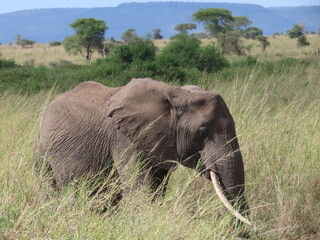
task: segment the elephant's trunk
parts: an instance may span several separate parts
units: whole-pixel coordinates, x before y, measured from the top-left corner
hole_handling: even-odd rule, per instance
[[[237,211],[231,205],[223,192],[221,185],[219,183],[218,176],[212,171],[210,171],[210,176],[215,190],[219,198],[227,209],[238,219],[243,222],[249,225],[253,225],[252,224],[248,219],[244,217]]]
[[[245,218],[240,214],[241,213],[248,215],[249,208],[245,198],[244,189],[244,170],[242,156],[237,143],[235,141],[235,145],[231,147],[227,147],[229,154],[224,154],[226,148],[220,148],[222,152],[217,152],[217,155],[212,157],[220,159],[214,163],[208,166],[207,176],[211,180],[218,195],[220,199],[228,210],[230,210],[233,215],[241,221],[251,225],[250,221]],[[233,205],[237,206],[241,210],[239,214],[232,206]]]

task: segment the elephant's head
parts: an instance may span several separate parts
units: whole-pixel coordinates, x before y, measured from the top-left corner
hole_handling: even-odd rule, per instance
[[[241,201],[241,210],[246,209],[244,198],[244,170],[242,157],[237,140],[234,121],[222,97],[218,95],[201,89],[197,87],[190,87],[180,88],[171,86],[164,83],[148,79],[134,79],[113,96],[109,104],[108,115],[113,119],[116,126],[122,133],[137,144],[138,148],[149,154],[152,163],[162,168],[170,168],[174,162],[178,161],[187,166],[193,168],[199,167],[205,174],[207,178],[213,180],[218,190],[232,203]]]

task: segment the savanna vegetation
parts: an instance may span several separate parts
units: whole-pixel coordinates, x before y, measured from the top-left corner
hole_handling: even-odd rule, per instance
[[[150,40],[140,39],[110,46],[110,56],[103,58],[93,55],[90,63],[81,56],[67,55],[61,46],[52,46],[37,43],[31,50],[15,46],[0,46],[0,164],[0,236],[4,239],[168,239],[235,239],[246,229],[249,239],[320,239],[320,143],[319,139],[320,125],[319,117],[320,109],[320,57],[315,54],[320,45],[320,36],[308,35],[310,45],[298,48],[296,40],[284,36],[268,37],[269,46],[264,48],[265,40],[241,39],[245,53],[241,56],[237,54],[223,55],[212,39],[199,40],[186,34],[185,38],[178,37],[174,40]],[[111,194],[91,196],[92,190],[84,182],[55,192],[36,178],[33,169],[33,142],[38,131],[42,111],[52,98],[84,81],[96,81],[112,87],[124,85],[132,78],[151,77],[176,85],[194,84],[223,95],[236,122],[237,133],[245,162],[246,182],[246,193],[251,209],[251,217],[254,227],[235,226],[232,216],[224,208],[216,196],[210,183],[194,171],[181,167],[176,170],[170,180],[167,195],[162,199],[151,201],[152,196],[143,190],[132,194],[117,205],[101,213],[100,208],[112,198]],[[191,26],[182,26],[187,31]]]

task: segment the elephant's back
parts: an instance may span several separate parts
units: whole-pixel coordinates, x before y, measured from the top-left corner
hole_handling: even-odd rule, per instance
[[[45,111],[45,113],[49,114],[51,117],[58,114],[75,118],[82,118],[89,117],[98,113],[106,106],[111,96],[120,90],[120,88],[110,88],[96,82],[88,81],[80,84],[73,89],[69,91],[59,95],[49,104]]]
[[[120,88],[112,88],[108,87],[96,82],[88,81],[89,82],[84,82],[78,85],[73,89],[68,92],[64,93],[57,97],[55,101],[60,102],[65,102],[71,105],[75,108],[78,106],[86,106],[91,109],[97,109],[102,107],[108,102],[110,97],[120,90]]]
[[[121,89],[119,88],[110,88],[95,82],[85,82],[80,84],[73,89],[57,96],[46,108],[42,117],[40,133],[41,144],[46,148],[54,138],[55,139],[72,133],[71,132],[75,133],[77,128],[81,125],[88,124],[99,117],[103,115],[103,111],[108,103],[110,97]]]

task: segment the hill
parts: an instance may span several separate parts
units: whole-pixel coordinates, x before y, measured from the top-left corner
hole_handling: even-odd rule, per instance
[[[135,28],[138,34],[144,36],[149,33],[155,28],[161,28],[163,36],[167,38],[176,33],[173,28],[180,23],[192,22],[191,15],[201,8],[222,8],[229,9],[236,16],[248,16],[253,23],[252,25],[263,29],[265,35],[270,35],[276,32],[284,32],[289,29],[296,23],[304,23],[308,31],[318,31],[319,26],[316,22],[316,19],[320,19],[320,6],[304,7],[295,7],[265,8],[259,5],[247,4],[219,3],[197,3],[175,2],[151,2],[147,3],[132,3],[122,4],[116,7],[94,8],[70,8],[48,9],[26,10],[3,14],[0,14],[0,43],[7,43],[14,40],[16,34],[20,34],[24,38],[35,40],[37,42],[62,41],[65,37],[73,33],[69,25],[78,18],[92,17],[106,21],[109,28],[105,37],[113,37],[119,39],[122,33],[129,28]],[[196,31],[204,31],[200,25]]]

